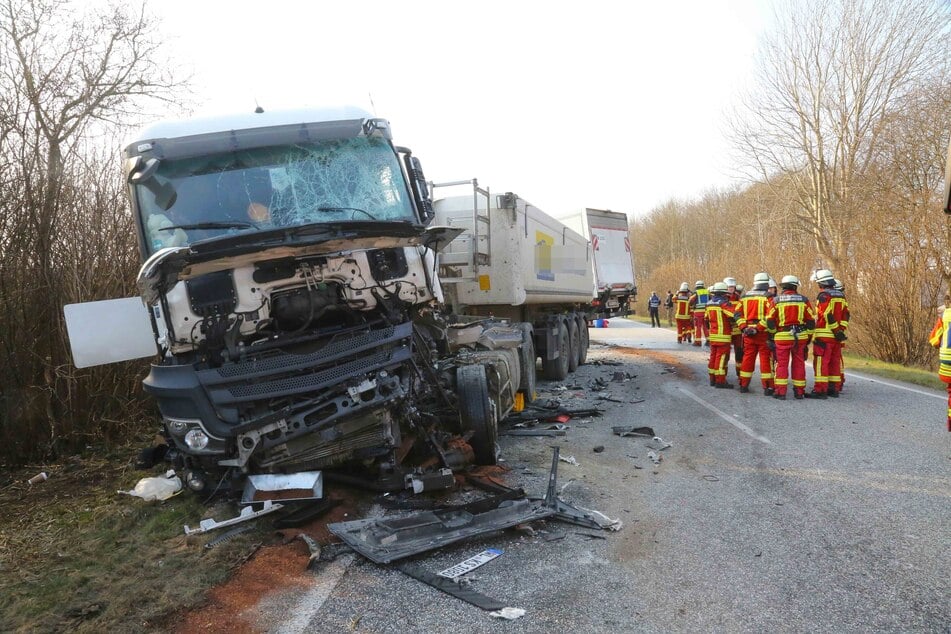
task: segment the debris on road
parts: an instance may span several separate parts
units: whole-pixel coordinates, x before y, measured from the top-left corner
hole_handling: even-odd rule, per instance
[[[42,472],[28,479],[28,484],[33,485],[38,484],[47,480],[49,475],[45,472]]]
[[[646,445],[648,448],[653,449],[660,451],[664,450],[668,448],[672,447],[672,444],[664,440],[658,436],[654,436]]]
[[[218,522],[211,518],[207,519],[201,520],[198,528],[191,529],[187,524],[184,527],[185,536],[200,534],[226,526],[228,526],[254,519],[263,515],[268,514],[283,508],[283,504],[275,503],[267,499],[263,504],[263,508],[257,511],[254,510],[252,506],[245,506],[235,518]]]
[[[323,480],[321,471],[305,471],[296,473],[251,475],[247,476],[242,496],[241,503],[245,505],[266,500],[277,501],[315,500],[323,497]]]
[[[211,549],[219,545],[232,539],[237,536],[253,529],[253,527],[248,525],[239,526],[223,533],[210,540],[204,544],[204,549]]]
[[[501,611],[506,607],[503,603],[473,590],[459,582],[430,572],[415,564],[403,562],[396,567],[405,574],[434,588],[487,611]]]
[[[432,473],[414,473],[405,475],[405,479],[406,489],[411,489],[415,495],[424,492],[449,489],[455,485],[455,480],[451,469],[444,468]]]
[[[580,464],[573,455],[565,457],[559,457],[558,460],[575,466],[580,466]]]
[[[303,541],[304,541],[308,548],[310,554],[306,568],[308,570],[312,570],[316,565],[320,559],[321,555],[321,547],[314,539],[305,533],[300,533],[296,536]]]
[[[659,455],[653,451],[649,451],[647,455],[650,460],[656,465],[660,464],[662,460],[662,456]]]
[[[471,571],[476,569],[498,557],[504,553],[501,549],[489,548],[451,567],[437,573],[440,576],[455,580]]]
[[[117,491],[117,493],[138,497],[147,501],[159,501],[168,499],[179,493],[183,489],[183,484],[180,478],[176,476],[174,470],[170,470],[162,477],[149,477],[140,479],[133,489],[128,491]]]
[[[612,429],[613,434],[623,437],[632,436],[644,436],[652,438],[656,435],[652,427],[614,426]]]
[[[606,448],[602,445],[598,445],[593,448],[593,452],[596,453],[602,453],[605,449]]]
[[[520,608],[506,607],[500,610],[490,612],[490,616],[510,620],[514,620],[525,615],[526,611]]]

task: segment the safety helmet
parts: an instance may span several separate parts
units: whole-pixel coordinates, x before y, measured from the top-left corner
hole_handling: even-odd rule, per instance
[[[713,284],[710,288],[710,292],[714,294],[724,294],[728,292],[727,285],[721,282],[718,282]]]
[[[800,285],[800,282],[797,276],[791,275],[785,275],[781,280],[781,284],[784,289],[790,286],[797,290]]]
[[[683,292],[684,291],[689,291],[689,286],[687,282],[683,282],[680,286],[679,291]]]
[[[844,284],[841,280],[837,279],[833,279],[834,285],[834,289],[840,291],[844,291]]]
[[[735,278],[731,277],[725,277],[723,280],[723,284],[728,287],[730,286],[734,286],[735,287],[737,283]]]
[[[705,284],[703,280],[697,280],[695,283],[695,288],[704,288],[705,286]]]
[[[833,286],[835,282],[833,274],[829,269],[819,269],[814,274],[814,278],[818,285],[824,287],[829,287]]]
[[[774,279],[770,277],[769,279],[768,277],[768,288],[775,288],[778,286],[777,285]]]
[[[743,293],[745,289],[744,285],[740,284],[736,284],[735,288],[737,293],[741,294]]]
[[[765,272],[761,272],[755,274],[753,278],[754,285],[758,283],[766,283],[770,281],[769,275]]]

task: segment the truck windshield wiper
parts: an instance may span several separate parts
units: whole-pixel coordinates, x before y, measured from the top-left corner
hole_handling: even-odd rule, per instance
[[[259,229],[258,225],[248,222],[202,222],[198,223],[173,225],[158,228],[159,231],[169,231],[178,229],[187,230],[222,229],[239,228],[250,228]]]
[[[315,209],[318,211],[324,212],[341,211],[351,211],[358,212],[364,214],[371,220],[378,220],[374,216],[364,209],[352,207],[338,206],[320,206]]]

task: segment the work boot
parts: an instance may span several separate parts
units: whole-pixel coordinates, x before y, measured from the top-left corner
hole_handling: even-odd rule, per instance
[[[709,347],[710,347],[710,342],[711,341],[707,340],[704,342],[704,346]]]
[[[716,386],[716,379],[712,376],[710,376],[709,382],[710,386]]]
[[[798,400],[803,400],[804,396],[803,392],[797,391],[795,391],[794,396],[794,398]]]
[[[745,385],[741,385],[739,389],[740,394],[741,393],[750,393],[750,391],[749,387]]]
[[[812,399],[816,399],[825,400],[827,397],[826,393],[818,392],[814,390],[803,395],[807,398]]]
[[[778,400],[786,400],[786,394],[775,393],[774,395],[773,393],[773,398],[774,398]]]
[[[830,389],[826,394],[827,397],[834,398],[839,398],[839,393],[834,389]]]
[[[770,387],[766,387],[768,388],[764,388],[764,395],[767,396],[773,396],[775,392],[774,388]]]
[[[693,346],[700,347],[701,345],[701,343],[697,341],[696,341],[692,343]]]

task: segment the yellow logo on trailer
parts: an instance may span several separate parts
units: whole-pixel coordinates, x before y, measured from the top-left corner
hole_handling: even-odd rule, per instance
[[[540,231],[536,231],[535,256],[535,270],[537,279],[549,281],[554,281],[555,277],[552,267],[552,249],[554,245],[554,238]]]

